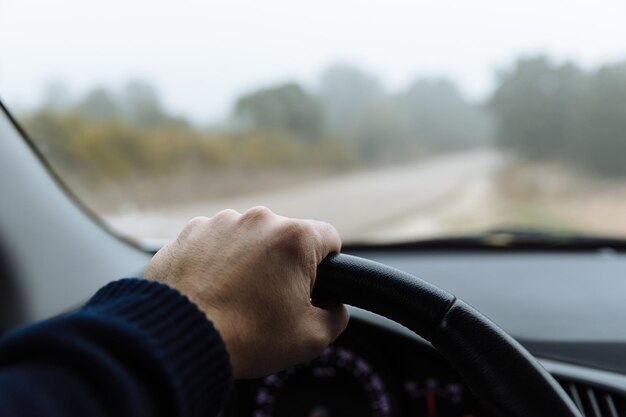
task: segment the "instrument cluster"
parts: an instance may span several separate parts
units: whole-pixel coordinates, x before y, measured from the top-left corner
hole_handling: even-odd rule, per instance
[[[308,364],[291,367],[281,372],[260,379],[236,382],[224,412],[224,417],[404,417],[490,417],[479,405],[460,377],[442,357],[428,345],[361,321],[353,319],[345,333],[318,358]]]

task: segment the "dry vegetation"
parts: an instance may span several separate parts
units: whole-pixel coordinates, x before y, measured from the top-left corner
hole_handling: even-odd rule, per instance
[[[496,195],[499,206],[500,215],[504,223],[517,225],[522,224],[526,227],[548,228],[555,231],[595,233],[605,235],[626,236],[626,180],[591,178],[555,163],[533,164],[517,162],[504,167],[497,180]]]

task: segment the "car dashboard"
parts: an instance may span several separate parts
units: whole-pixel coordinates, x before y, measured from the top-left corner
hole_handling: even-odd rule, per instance
[[[626,285],[626,261],[622,255],[602,252],[582,254],[503,254],[496,257],[462,254],[369,251],[350,253],[390,265],[424,278],[464,299],[486,314],[522,343],[561,384],[585,417],[626,417],[626,346],[623,342],[626,331]],[[263,379],[236,381],[224,413],[224,417],[300,417],[370,416],[375,417],[407,416],[426,417],[486,417],[493,416],[476,398],[448,362],[426,341],[395,322],[357,308],[350,308],[351,321],[345,333],[318,358],[308,364],[292,367]]]

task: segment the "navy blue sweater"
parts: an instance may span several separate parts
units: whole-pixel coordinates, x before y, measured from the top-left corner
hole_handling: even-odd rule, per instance
[[[121,416],[216,416],[223,405],[231,383],[231,373],[228,355],[220,335],[202,312],[184,296],[168,286],[140,279],[124,279],[105,286],[84,306],[76,311],[42,322],[20,328],[0,339],[0,416],[48,417],[89,416],[98,417]]]

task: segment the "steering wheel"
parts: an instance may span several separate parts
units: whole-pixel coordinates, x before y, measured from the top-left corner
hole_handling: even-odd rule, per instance
[[[561,387],[524,347],[478,311],[449,293],[416,277],[391,267],[361,258],[344,254],[332,254],[322,261],[318,268],[317,277],[313,292],[313,298],[336,301],[365,309],[398,322],[430,342],[453,366],[463,378],[474,394],[488,410],[498,416],[519,417],[583,417]]]

